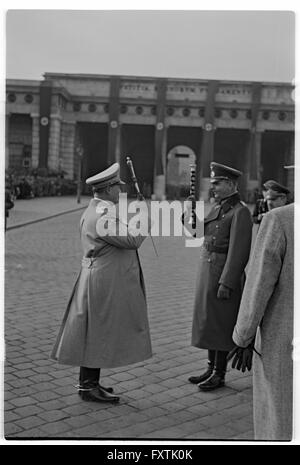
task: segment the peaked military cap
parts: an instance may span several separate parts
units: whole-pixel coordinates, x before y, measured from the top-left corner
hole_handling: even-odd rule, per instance
[[[210,182],[212,183],[216,181],[223,180],[234,180],[236,181],[242,174],[242,172],[230,167],[214,162],[213,161],[210,165],[211,172],[210,175]]]
[[[86,184],[97,188],[103,188],[116,184],[125,184],[120,178],[119,174],[120,168],[120,167],[119,163],[115,163],[105,170],[93,176],[86,179]]]
[[[290,191],[288,188],[273,180],[269,180],[264,183],[264,185],[265,189],[269,191],[269,190],[273,191],[277,194],[284,194],[286,195],[290,193]]]

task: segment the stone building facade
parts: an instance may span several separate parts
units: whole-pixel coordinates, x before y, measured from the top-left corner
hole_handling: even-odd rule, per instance
[[[146,195],[158,199],[184,195],[188,192],[190,163],[196,163],[197,194],[202,198],[207,198],[209,189],[209,165],[212,160],[232,166],[244,172],[240,188],[245,200],[250,200],[254,190],[260,187],[264,180],[273,179],[293,187],[293,170],[285,170],[284,166],[294,164],[294,122],[295,110],[293,97],[294,87],[287,83],[217,81],[75,74],[45,73],[43,81],[19,80],[7,80],[6,127],[6,167],[13,169],[43,168],[53,170],[63,170],[68,178],[77,179],[80,163],[82,180],[93,175],[117,160],[121,166],[121,177],[128,179],[126,157],[131,155],[141,187]]]

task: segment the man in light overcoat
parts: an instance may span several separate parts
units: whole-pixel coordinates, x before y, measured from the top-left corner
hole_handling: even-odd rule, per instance
[[[114,394],[112,388],[104,388],[100,383],[100,369],[124,366],[149,359],[152,355],[144,281],[137,250],[141,245],[146,236],[134,234],[117,214],[107,214],[112,204],[117,205],[121,191],[120,184],[124,184],[119,177],[119,165],[117,162],[106,170],[88,179],[86,183],[93,187],[94,197],[80,220],[80,227],[83,256],[81,270],[75,285],[51,356],[60,363],[80,367],[78,391],[83,400],[101,402],[119,402],[119,397]]]
[[[233,334],[233,339],[236,345],[243,348],[247,347],[256,335],[255,348],[260,355],[254,353],[253,374],[254,427],[255,439],[262,440],[292,440],[293,410],[293,365],[292,361],[293,323],[294,263],[294,204],[285,206],[276,208],[266,214],[263,219],[257,236],[247,272],[247,276],[237,321]]]

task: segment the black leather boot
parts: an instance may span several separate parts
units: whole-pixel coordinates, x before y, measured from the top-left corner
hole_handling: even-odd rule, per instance
[[[192,376],[187,380],[193,384],[198,384],[205,381],[206,380],[212,375],[215,362],[216,351],[214,350],[208,350],[208,367],[206,371],[200,375],[198,376]]]
[[[87,380],[87,379],[91,381],[95,381],[99,382],[99,385],[103,390],[109,393],[113,393],[114,391],[112,387],[105,387],[101,385],[99,381],[100,377],[100,368],[96,368],[80,367],[79,380],[79,385],[75,387],[79,388],[83,381]]]
[[[78,392],[81,398],[85,401],[117,403],[120,399],[119,397],[112,394],[103,389],[96,381],[85,380],[80,384],[78,386]]]
[[[212,375],[213,371],[213,366],[209,363],[208,362],[208,367],[206,371],[200,375],[198,376],[192,376],[188,378],[189,379],[187,380],[193,384],[198,384],[203,382],[206,380]]]
[[[199,389],[203,391],[210,391],[224,386],[225,384],[225,373],[220,373],[214,372],[207,380],[199,384],[198,385]]]
[[[210,391],[225,386],[225,378],[227,363],[227,359],[228,351],[216,351],[215,358],[215,368],[214,372],[205,382],[201,382],[198,386],[200,390],[205,391]]]

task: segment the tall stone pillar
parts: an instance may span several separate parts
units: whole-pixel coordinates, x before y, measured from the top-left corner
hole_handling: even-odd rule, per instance
[[[167,145],[166,138],[165,115],[165,103],[166,99],[167,83],[166,79],[158,79],[156,86],[157,86],[157,114],[156,119],[155,142],[155,151],[154,174],[154,182],[153,193],[152,197],[157,200],[161,200],[165,199],[166,179],[165,181],[166,165],[166,149]]]
[[[117,128],[116,135],[115,152],[115,162],[119,163],[120,165],[121,155],[121,139],[122,125],[120,124],[119,123]]]
[[[42,81],[40,85],[40,118],[39,139],[40,137],[39,146],[39,168],[47,168],[48,166],[49,143],[50,123],[50,115],[52,96],[52,81]]]
[[[110,81],[110,90],[109,113],[109,117],[108,140],[108,163],[110,164],[115,163],[116,159],[117,141],[119,136],[119,99],[120,81],[120,77],[112,77]]]
[[[261,151],[262,143],[263,131],[259,130],[261,131],[256,131],[255,135],[254,144],[254,157],[256,164],[256,176],[258,187],[260,188],[262,184],[262,172],[263,170],[261,158]]]
[[[294,192],[295,188],[295,139],[293,134],[292,136],[289,144],[287,156],[286,158],[287,162],[285,166],[286,174],[286,183],[287,187],[292,191],[290,192]]]
[[[209,196],[210,180],[210,164],[214,156],[214,141],[215,135],[214,118],[215,96],[218,90],[218,81],[212,81],[208,82],[207,97],[205,105],[205,109],[203,133],[200,154],[197,158],[196,177],[196,197],[205,200],[207,200]],[[198,181],[200,178],[200,186]]]
[[[39,116],[38,114],[31,114],[32,122],[32,168],[37,168],[39,164],[39,129],[40,125]]]
[[[63,157],[61,163],[61,168],[67,173],[66,177],[73,180],[76,176],[75,161],[75,141],[76,125],[76,121],[64,121],[61,125],[61,142],[60,140],[61,153]]]
[[[50,133],[49,137],[49,141],[48,164],[48,168],[52,170],[58,170],[59,168],[60,143],[61,137],[61,116],[57,114],[55,115],[51,115]]]
[[[249,140],[245,155],[245,161],[243,170],[244,174],[241,181],[243,184],[243,189],[247,194],[245,200],[250,202],[254,200],[253,197],[254,189],[260,189],[261,171],[260,165],[261,163],[260,159],[261,145],[261,133],[257,129],[257,122],[261,99],[262,83],[252,83],[252,90],[251,113],[251,121],[249,135]]]
[[[261,136],[258,136],[259,141],[256,141],[257,137],[257,125],[258,115],[261,101],[262,83],[253,83],[252,88],[252,93],[251,116],[250,141],[250,156],[249,175],[249,179],[257,179],[257,155],[256,157],[257,148],[256,150],[257,144],[261,144]]]
[[[166,200],[166,175],[165,175],[167,167],[166,168],[167,136],[167,128],[163,127],[159,136],[159,141],[157,149],[160,155],[160,159],[159,163],[161,163],[161,174],[156,173],[154,179],[154,183],[153,194],[152,198],[158,200]],[[156,128],[156,131],[160,130]]]

